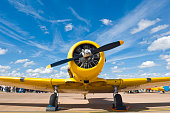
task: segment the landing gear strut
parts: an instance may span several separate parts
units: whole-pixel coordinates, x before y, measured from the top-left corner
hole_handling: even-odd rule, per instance
[[[127,111],[127,110],[126,106],[123,105],[122,98],[120,94],[118,94],[117,86],[114,86],[114,90],[113,97],[114,98],[113,105],[112,109],[115,111]]]
[[[58,94],[59,96],[58,92],[57,87],[56,85],[54,88],[54,94],[53,94],[50,96],[49,105],[50,106],[46,107],[46,111],[54,111],[58,110]]]
[[[84,93],[83,96],[84,94],[84,100],[86,100],[86,95],[88,94]]]

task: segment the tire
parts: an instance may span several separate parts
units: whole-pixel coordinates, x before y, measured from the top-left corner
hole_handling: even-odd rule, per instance
[[[56,101],[57,95],[56,94],[52,94],[50,97],[49,105],[53,105],[51,106],[56,107],[59,106],[55,104],[57,104]]]
[[[86,100],[86,96],[84,96],[84,100]]]
[[[122,99],[121,95],[120,94],[116,94],[114,97],[114,106],[115,108],[123,106]]]

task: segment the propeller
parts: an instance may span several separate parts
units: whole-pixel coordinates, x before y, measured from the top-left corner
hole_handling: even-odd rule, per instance
[[[119,46],[123,44],[125,42],[121,40],[119,41],[107,44],[98,48],[94,50],[92,50],[90,55],[85,55],[82,53],[79,55],[75,57],[62,60],[48,65],[47,68],[49,68],[57,66],[68,62],[73,60],[78,59],[82,57],[88,57],[97,53],[109,50]]]

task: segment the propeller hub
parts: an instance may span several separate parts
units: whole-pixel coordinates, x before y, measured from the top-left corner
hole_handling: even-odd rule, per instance
[[[92,55],[91,50],[87,49],[82,49],[82,52],[81,52],[83,56],[84,57],[88,57]]]

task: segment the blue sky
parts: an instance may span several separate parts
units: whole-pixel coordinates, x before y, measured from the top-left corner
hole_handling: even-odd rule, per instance
[[[59,78],[67,78],[68,76],[66,70],[69,65],[65,64],[51,69],[44,68],[49,64],[67,57],[67,54],[71,46],[78,41],[87,40],[95,41],[102,46],[102,45],[120,40],[126,41],[123,45],[112,50],[105,52],[105,54],[107,61],[104,66],[103,71],[98,77],[111,78],[126,78],[147,77],[170,76],[170,14],[169,16],[170,8],[170,0],[99,0],[47,0],[49,1],[41,0],[27,0],[23,1],[17,0],[1,0],[0,3],[0,76],[16,76],[37,77],[50,78],[48,77]]]

